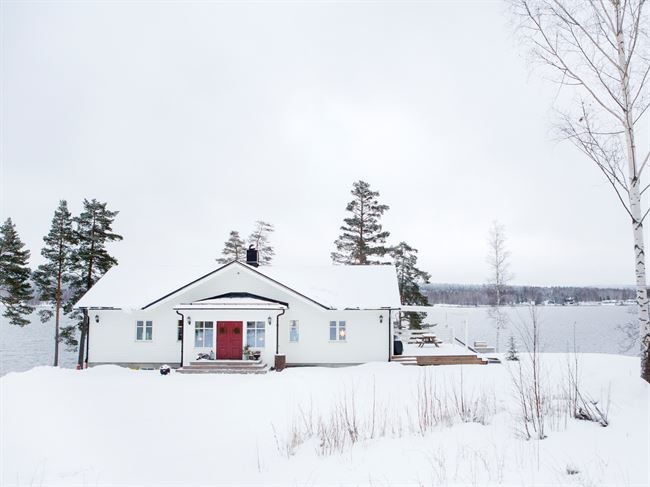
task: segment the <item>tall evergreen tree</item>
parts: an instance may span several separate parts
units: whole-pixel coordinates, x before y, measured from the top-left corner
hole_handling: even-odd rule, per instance
[[[378,197],[380,192],[372,191],[368,183],[361,180],[354,183],[351,193],[354,199],[347,204],[346,211],[351,212],[352,216],[344,219],[344,225],[339,228],[344,232],[335,240],[336,252],[331,252],[331,257],[334,263],[345,264],[358,264],[363,265],[381,263],[372,259],[373,256],[382,257],[389,251],[384,245],[390,233],[382,229],[380,219],[384,212],[389,209],[388,205],[379,204]]]
[[[248,239],[248,243],[258,250],[258,259],[260,264],[266,265],[270,264],[275,254],[274,247],[270,244],[269,239],[270,234],[274,231],[273,225],[267,222],[259,220],[255,223],[255,227]]]
[[[42,322],[49,321],[54,315],[55,323],[54,366],[58,366],[61,310],[63,305],[63,299],[62,295],[63,285],[71,279],[71,258],[76,240],[74,235],[72,218],[65,200],[61,200],[58,207],[55,211],[50,230],[43,240],[45,244],[40,254],[45,258],[45,263],[39,266],[34,273],[34,280],[41,300],[49,303],[50,307],[40,310],[39,314]]]
[[[101,203],[94,199],[90,201],[84,199],[82,211],[79,216],[74,218],[77,244],[72,254],[72,265],[73,275],[71,281],[72,297],[69,306],[76,302],[112,267],[117,264],[117,260],[109,254],[106,248],[107,243],[123,240],[121,236],[113,232],[112,227],[115,218],[119,212],[106,209],[107,203]],[[88,324],[82,320],[76,325],[80,330],[78,366],[83,368]],[[65,333],[69,336],[71,330],[67,329]]]
[[[390,255],[395,266],[398,280],[398,285],[402,304],[407,305],[428,305],[428,299],[420,290],[421,285],[429,283],[430,274],[417,268],[417,250],[402,241],[396,246],[390,249]],[[403,314],[403,318],[407,320],[411,329],[420,329],[426,313],[407,312]]]
[[[231,231],[228,239],[225,243],[222,252],[222,257],[215,259],[221,264],[226,264],[234,260],[240,261],[245,260],[246,256],[245,242],[243,240],[240,236],[239,232],[235,231]]]
[[[28,261],[31,254],[19,237],[11,218],[8,218],[0,228],[0,301],[5,307],[3,315],[11,324],[22,326],[29,324],[29,319],[24,317],[35,310],[29,303],[33,296],[30,280],[31,271],[28,266]]]

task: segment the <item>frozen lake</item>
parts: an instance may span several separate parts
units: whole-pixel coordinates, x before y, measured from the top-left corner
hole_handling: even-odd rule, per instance
[[[574,329],[577,349],[581,352],[592,352],[637,355],[637,348],[624,352],[620,349],[625,340],[623,334],[617,327],[636,320],[636,306],[590,305],[575,305],[573,306],[538,306],[537,311],[542,349],[546,352],[565,352],[572,349]],[[428,315],[424,322],[436,325],[433,331],[444,340],[449,340],[452,333],[464,342],[465,332],[465,323],[467,323],[467,334],[470,344],[475,340],[487,341],[491,346],[495,346],[496,334],[493,323],[488,316],[489,307],[460,307],[445,305],[437,305]],[[530,326],[530,310],[527,306],[503,307],[509,319],[509,328],[501,332],[500,351],[505,351],[508,337],[511,333],[518,341],[522,326]],[[524,348],[519,344],[519,350]]]
[[[4,375],[9,372],[16,371],[24,371],[40,365],[52,365],[54,354],[54,322],[41,323],[36,311],[31,317],[31,323],[24,327],[10,325],[6,319],[0,316],[0,375]],[[60,344],[59,363],[62,367],[74,368],[76,364],[76,352],[66,350],[65,344]],[[65,319],[64,324],[69,323]]]
[[[571,348],[574,325],[577,347],[582,352],[621,353],[620,348],[623,337],[617,326],[636,320],[635,308],[631,306],[582,305],[578,306],[556,306],[538,307],[543,351],[550,352],[564,352]],[[53,346],[54,326],[51,322],[42,324],[35,312],[31,324],[22,328],[9,325],[5,318],[0,318],[0,376],[12,371],[23,371],[39,365],[51,365],[53,358]],[[487,315],[488,307],[460,307],[437,305],[425,321],[438,324],[433,331],[444,340],[449,340],[452,333],[464,341],[466,321],[469,341],[484,340],[495,345],[495,331]],[[513,336],[518,337],[517,328],[530,317],[528,307],[505,307],[510,319]],[[76,363],[76,352],[68,351],[62,344],[60,352],[60,366],[65,367],[74,367]],[[502,333],[501,346],[502,351],[511,332],[507,330]],[[637,349],[624,352],[628,355],[636,355]]]

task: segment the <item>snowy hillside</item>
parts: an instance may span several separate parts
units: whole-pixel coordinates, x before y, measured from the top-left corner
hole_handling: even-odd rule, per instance
[[[109,365],[83,371],[39,367],[23,373],[10,373],[0,379],[2,395],[2,485],[257,485],[498,485],[648,485],[649,386],[638,378],[638,359],[612,355],[584,354],[578,357],[582,396],[596,400],[609,425],[572,419],[568,410],[567,354],[542,355],[541,391],[546,439],[536,440],[535,423],[524,423],[515,384],[519,375],[518,363],[482,366],[410,367],[386,362],[345,368],[301,368],[259,376],[157,374],[152,371],[134,371]],[[527,428],[533,439],[525,439]]]

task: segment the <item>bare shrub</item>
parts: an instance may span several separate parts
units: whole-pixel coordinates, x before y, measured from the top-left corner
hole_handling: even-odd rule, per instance
[[[548,393],[543,382],[543,373],[540,353],[541,349],[539,313],[535,305],[529,307],[530,327],[528,322],[524,321],[519,328],[522,341],[527,352],[523,360],[518,361],[516,372],[510,373],[516,397],[518,401],[520,410],[521,427],[519,432],[525,439],[530,439],[534,436],[539,439],[544,439],[546,435],[545,430],[549,400]]]
[[[283,435],[279,435],[274,425],[272,425],[273,432],[276,448],[281,455],[287,458],[289,458],[294,455],[297,449],[307,438],[303,430],[297,422],[293,421],[287,430],[287,433]]]
[[[496,412],[496,396],[483,390],[467,392],[461,369],[460,381],[455,381],[449,386],[436,384],[435,375],[425,368],[417,380],[413,404],[396,409],[387,399],[379,400],[374,379],[368,402],[358,401],[358,390],[347,386],[326,410],[315,409],[312,400],[307,406],[300,405],[288,423],[286,434],[281,436],[273,425],[274,438],[278,452],[287,458],[293,455],[300,446],[310,439],[315,439],[317,455],[325,456],[342,452],[359,442],[380,437],[401,438],[405,433],[424,435],[437,427],[450,426],[457,422],[475,422],[487,425]]]
[[[597,422],[604,427],[609,426],[608,414],[611,398],[611,393],[609,388],[603,405],[599,406],[599,401],[594,399],[582,390],[578,357],[575,339],[575,332],[574,330],[573,346],[573,350],[567,359],[567,366],[565,392],[568,414],[575,419]]]

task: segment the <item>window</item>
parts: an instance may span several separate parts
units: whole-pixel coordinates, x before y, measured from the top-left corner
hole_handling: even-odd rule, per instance
[[[203,347],[207,348],[213,346],[214,328],[214,323],[211,321],[195,321],[195,344],[194,346],[198,348]]]
[[[299,325],[297,320],[292,320],[290,321],[289,334],[289,341],[292,342],[298,342],[299,340]]]
[[[330,341],[346,341],[346,321],[330,321],[330,332],[329,337]]]
[[[152,321],[136,321],[136,341],[152,341]]]
[[[177,341],[182,341],[183,337],[183,320],[178,320],[177,333]]]
[[[248,321],[247,326],[246,345],[249,347],[264,347],[265,343],[265,321]]]

